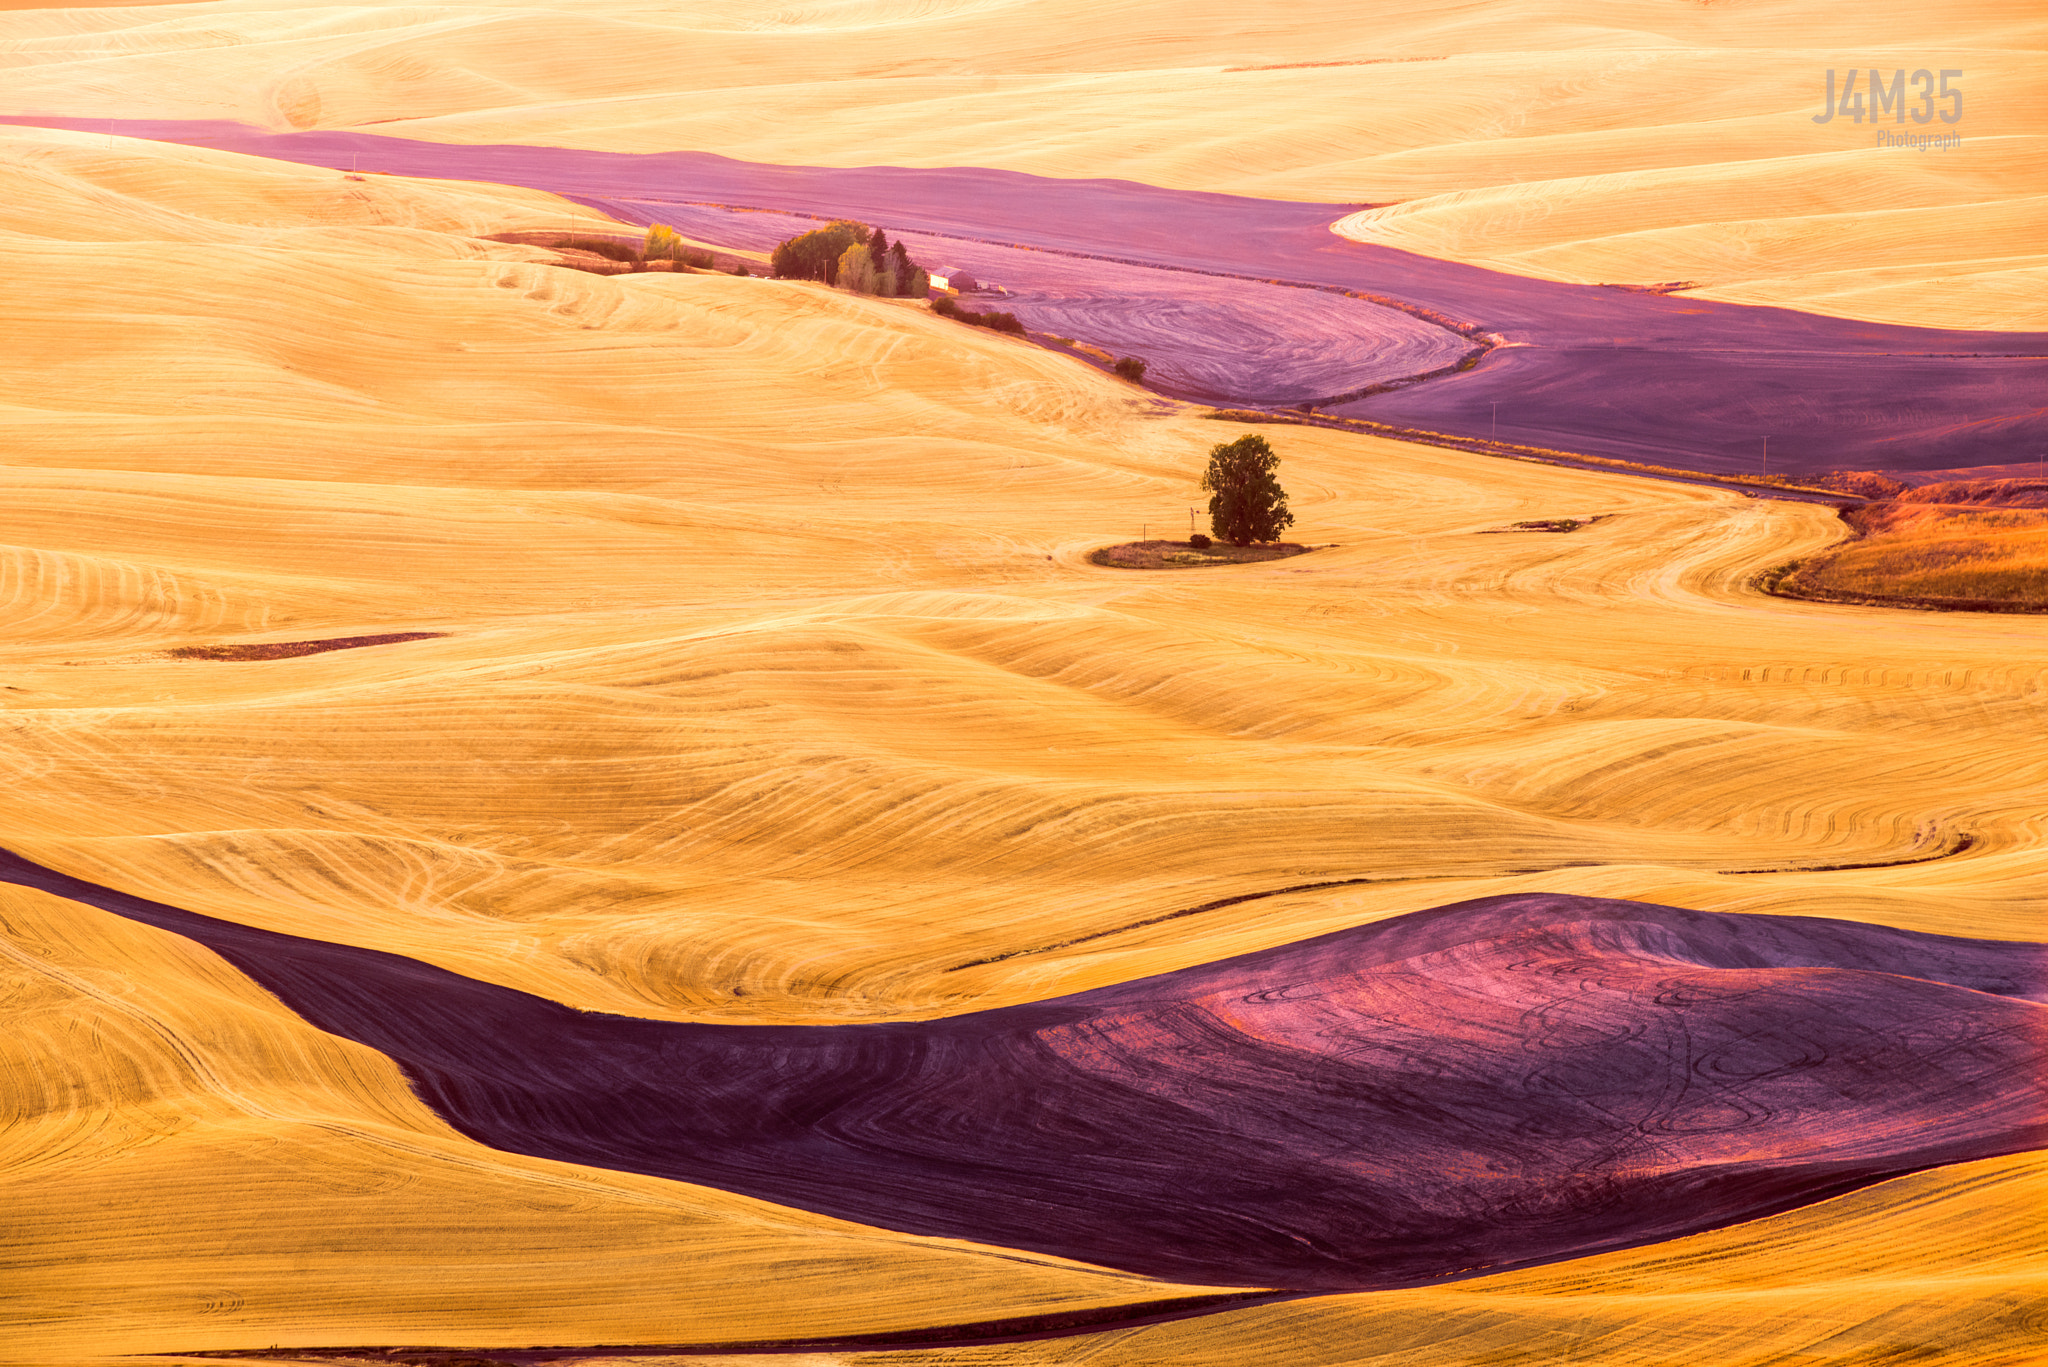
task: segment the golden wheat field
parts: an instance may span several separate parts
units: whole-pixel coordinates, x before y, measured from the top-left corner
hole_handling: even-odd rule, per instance
[[[31,10],[0,17],[9,63],[0,113],[231,120],[269,127],[365,128],[405,138],[649,151],[688,147],[758,161],[821,165],[992,166],[1056,176],[1119,176],[1172,187],[1383,206],[1351,220],[1347,233],[1411,250],[1572,281],[1692,282],[1712,297],[1941,327],[2041,328],[2048,218],[2048,97],[2037,75],[2048,20],[2027,0],[1974,5],[1849,7],[1813,0],[1728,4],[1617,0],[1590,8],[1526,0],[1475,8],[1422,3],[1290,6],[1284,13],[1235,0],[1121,5],[860,0],[769,6],[740,1],[281,6],[222,0],[207,4]],[[1932,155],[1880,145],[1874,123],[1814,123],[1828,70],[1874,66],[1961,71],[1960,148]]]
[[[8,359],[0,380],[0,846],[63,872],[241,925],[393,954],[590,1013],[737,1026],[919,1022],[1099,989],[1484,895],[1540,891],[2033,942],[2048,911],[2048,617],[1918,613],[1766,597],[1752,580],[1842,537],[1830,508],[1295,426],[1269,426],[1308,555],[1162,575],[1093,564],[1101,546],[1182,532],[1210,446],[1249,432],[1027,343],[812,283],[687,273],[588,275],[486,235],[618,227],[541,190],[343,173],[130,138],[0,126]],[[1824,4],[1549,7],[1314,8],[924,4],[278,7],[229,2],[0,13],[0,114],[212,119],[619,150],[690,147],[784,163],[984,166],[1363,205],[1349,236],[1568,281],[1693,279],[1715,297],[1952,328],[2043,326],[2042,17],[2028,4],[1857,16]],[[181,1353],[313,1346],[695,1344],[845,1338],[1130,1306],[1219,1291],[994,1243],[890,1230],[728,1190],[485,1146],[443,1118],[390,1056],[320,1029],[226,959],[181,935],[11,882],[0,887],[0,1367],[215,1361]],[[2037,1151],[1935,1167],[1690,1237],[1436,1285],[1306,1298],[1091,1334],[985,1346],[558,1359],[606,1363],[1591,1364],[1637,1367],[2039,1362],[2048,1168]],[[1894,49],[1971,71],[1971,145],[1948,160],[1870,148],[1838,127],[1782,136],[1823,67]],[[174,650],[393,634],[421,639],[277,660],[182,659]]]

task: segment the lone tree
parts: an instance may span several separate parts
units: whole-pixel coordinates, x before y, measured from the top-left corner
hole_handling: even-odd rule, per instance
[[[1200,487],[1212,493],[1209,508],[1214,535],[1237,547],[1274,540],[1295,520],[1287,507],[1286,496],[1274,475],[1279,460],[1263,436],[1246,435],[1233,442],[1216,444]]]

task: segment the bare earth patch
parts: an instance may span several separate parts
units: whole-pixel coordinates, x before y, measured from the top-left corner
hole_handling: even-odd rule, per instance
[[[1486,534],[1518,532],[1568,533],[1589,525],[1600,519],[1596,517],[1542,519],[1519,521],[1506,527],[1486,529]]]
[[[1167,570],[1262,562],[1286,558],[1307,552],[1311,547],[1296,543],[1274,543],[1237,547],[1219,543],[1201,550],[1182,540],[1147,540],[1096,549],[1087,556],[1090,563],[1106,567],[1142,570]]]
[[[450,633],[427,631],[394,633],[290,642],[276,642],[179,647],[167,652],[171,658],[190,660],[244,661],[284,659],[339,650],[443,637]]]

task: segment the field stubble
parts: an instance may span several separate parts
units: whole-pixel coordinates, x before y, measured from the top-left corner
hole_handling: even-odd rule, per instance
[[[1294,5],[1283,22],[1251,21],[1237,2],[916,6],[881,0],[769,12],[727,2],[668,9],[636,3],[500,6],[442,0],[346,14],[214,4],[160,16],[147,7],[15,12],[0,22],[12,63],[0,113],[232,120],[274,128],[358,129],[456,144],[535,144],[639,152],[692,148],[781,165],[995,166],[1055,177],[1119,177],[1181,188],[1360,205],[1348,233],[1392,246],[1560,280],[1628,282],[1700,281],[1706,295],[1888,321],[1972,328],[2043,326],[2042,14],[2031,0],[1932,9],[1695,5],[1616,0],[1594,22],[1557,0],[1513,0],[1476,15],[1458,7],[1408,6],[1360,25],[1350,4]],[[1967,71],[1962,146],[1935,156],[1884,150],[1861,120],[1813,125],[1824,69],[1846,62]]]
[[[1087,549],[1183,516],[1217,423],[1171,412],[1072,362],[871,301],[752,279],[555,272],[467,231],[577,226],[585,211],[528,193],[394,181],[407,224],[335,176],[222,156],[21,133],[8,146],[53,168],[15,241],[14,308],[42,345],[0,380],[8,640],[0,657],[1,843],[79,875],[244,923],[400,953],[589,1010],[724,1023],[918,1019],[1103,986],[1484,893],[1542,890],[1855,919],[1951,934],[2027,939],[2041,915],[2043,623],[1786,603],[1745,587],[1759,569],[1831,543],[1830,512],[1303,428],[1283,433],[1283,475],[1315,556],[1210,575],[1128,575],[1086,564]],[[965,1320],[1159,1297],[1160,1284],[1053,1260],[877,1231],[704,1189],[500,1154],[463,1140],[419,1104],[389,1060],[321,1034],[191,942],[32,892],[6,891],[7,1039],[10,1352],[36,1362],[264,1342],[674,1341]],[[1455,1287],[1252,1311],[1037,1354],[1108,1353],[1101,1361],[1247,1360],[1434,1362],[1606,1343],[1605,1361],[1647,1364],[1889,1342],[1943,1344],[1952,1361],[2010,1359],[2042,1170],[2019,1157],[1939,1171],[1695,1241]],[[174,648],[422,632],[444,637],[237,664],[165,658]],[[1599,517],[1570,536],[1477,535],[1519,521]],[[155,246],[82,241],[116,211]],[[1912,863],[1960,834],[1967,853]]]

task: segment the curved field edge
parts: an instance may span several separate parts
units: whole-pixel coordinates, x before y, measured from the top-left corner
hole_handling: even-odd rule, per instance
[[[2004,1367],[2030,1360],[2044,1324],[2032,1291],[2048,1268],[2036,1225],[2048,1191],[2048,1153],[2030,1152],[1907,1175],[1789,1212],[1647,1247],[1427,1288],[1318,1296],[1259,1307],[1218,1307],[1175,1323],[962,1346],[946,1359],[970,1367],[1081,1363],[1126,1367],[1231,1367],[1280,1355],[1305,1367],[1492,1367],[1528,1361],[1606,1367],[1674,1367],[1703,1361],[1744,1364],[1804,1360],[1869,1364],[1936,1359],[1972,1367]],[[624,1367],[675,1352],[721,1352],[710,1342],[542,1348],[517,1346],[501,1338],[441,1338],[441,1348],[415,1351],[415,1360],[468,1354],[525,1367],[568,1360]],[[368,1357],[364,1349],[264,1350],[175,1354],[162,1342],[139,1360],[344,1361]],[[922,1367],[935,1344],[892,1349],[871,1339],[861,1361],[881,1367]],[[825,1340],[788,1340],[791,1363],[811,1363]],[[748,1347],[748,1360],[772,1365],[775,1351]],[[861,1351],[854,1340],[841,1339],[838,1351]],[[390,1349],[369,1360],[395,1360]]]
[[[1500,1367],[1531,1362],[1576,1367],[1670,1367],[1809,1363],[1859,1367],[1928,1360],[1966,1367],[2012,1367],[2034,1361],[2047,1320],[2037,1292],[2048,1262],[2037,1214],[2048,1194],[2048,1153],[2033,1152],[1910,1175],[1793,1212],[1649,1247],[1444,1286],[1326,1297],[1212,1315],[1187,1323],[1055,1343],[986,1349],[948,1359],[969,1367],[1081,1364],[1097,1367],[1238,1367],[1246,1362],[1283,1360],[1299,1367]],[[883,1367],[917,1367],[916,1355],[884,1353],[862,1360]]]
[[[1822,511],[1492,462],[1318,431],[1287,439],[1323,527],[1355,544],[1301,579],[1247,573],[1178,601],[1124,594],[1113,613],[1072,610],[1074,541],[1128,533],[1130,506],[1085,481],[1136,472],[1168,506],[1214,426],[1139,423],[1101,461],[1090,407],[1072,435],[949,402],[1002,381],[1029,417],[1049,412],[1022,347],[944,389],[943,483],[876,501],[929,520],[940,556],[889,565],[860,505],[802,493],[844,474],[842,450],[819,451],[746,416],[792,406],[809,426],[889,444],[903,423],[866,393],[806,409],[834,340],[781,360],[791,383],[728,404],[714,316],[589,376],[620,412],[687,394],[689,446],[612,424],[552,374],[577,356],[469,308],[477,291],[436,265],[375,314],[379,339],[442,338],[451,315],[493,340],[510,427],[385,425],[396,410],[465,418],[474,395],[397,394],[373,374],[341,425],[318,428],[269,395],[224,419],[160,412],[173,352],[82,350],[120,404],[12,427],[16,592],[33,637],[10,640],[8,721],[29,764],[7,822],[59,864],[254,923],[392,948],[600,1009],[764,1019],[945,1010],[1113,981],[1455,896],[1512,889],[1539,863],[1545,884],[1688,905],[1838,914],[1959,934],[2031,935],[2039,924],[2038,671],[2026,621],[1919,620],[1871,634],[1866,614],[1798,610],[1742,593],[1738,574],[1825,538]],[[39,1153],[19,1275],[79,1327],[8,1335],[35,1367],[156,1323],[143,1345],[282,1341],[345,1310],[387,1342],[598,1342],[684,1317],[756,1323],[818,1309],[822,1287],[900,1312],[901,1293],[966,1300],[960,1265],[934,1276],[907,1240],[863,1265],[783,1263],[781,1243],[659,1239],[615,1202],[629,1181],[490,1152],[437,1128],[450,1153],[504,1179],[451,1186],[453,1162],[394,1164],[265,1120],[163,1136],[160,1113],[108,1105],[71,1118],[93,1143]],[[703,868],[675,829],[644,824],[632,754],[710,774],[726,754],[677,753],[675,737],[719,732],[704,690],[773,708],[799,769],[748,827],[721,816],[752,862]],[[1232,893],[1442,860],[1406,838],[1418,791],[1354,802],[1394,762],[1487,799],[1458,883],[1347,888],[1231,907],[1018,971],[971,969],[960,992],[926,992],[936,968]],[[873,829],[871,795],[810,762],[820,748],[837,771],[935,778],[948,816],[997,801],[951,779],[962,770],[1029,764],[997,815],[1040,822],[1012,873],[1001,847],[966,843],[967,876],[903,856],[898,822],[813,869],[782,848],[790,813],[848,804]],[[1950,1308],[1899,1302],[1933,1237],[1863,1240],[1875,1268],[1856,1302],[1793,1318],[1856,1330],[1843,1344],[1941,1343],[1957,1362],[2012,1343],[2010,1305],[1946,1285],[1939,1299],[1975,1309],[1981,1343]],[[156,666],[134,652],[252,634],[382,632],[388,623],[484,627],[461,640],[248,667]],[[390,227],[289,257],[304,297],[265,284],[262,313],[286,334],[302,305],[328,337],[333,310],[375,283],[370,253],[447,247],[443,235]],[[64,347],[75,293],[107,270],[122,311],[195,275],[188,251],[63,249],[59,317],[38,322]],[[169,1043],[111,1028],[71,998],[35,1018],[43,1078],[104,1067],[122,1096],[128,1059]],[[1814,1280],[1780,1258],[1751,1271],[1777,1301],[1678,1296],[1727,1361]],[[156,963],[121,990],[174,1020],[172,1039],[230,1082],[256,1057],[151,986],[185,981]],[[629,798],[615,825],[544,847],[520,821],[560,817],[555,798],[528,807],[527,765],[561,787]],[[884,676],[911,690],[900,735],[867,707],[854,753],[836,713],[795,705]],[[1596,1311],[1617,1360],[1669,1286],[1591,1287],[1567,1304]],[[722,521],[687,523],[689,499],[756,507],[778,558],[745,563]],[[560,307],[571,330],[636,292],[611,282],[548,297],[536,272],[518,320]],[[808,298],[772,324],[897,338],[895,320]],[[1468,537],[1478,525],[1603,509],[1622,515],[1575,538]],[[967,721],[1018,697],[1043,745],[995,751]],[[1813,876],[1816,869],[1955,845],[1976,834],[1969,855],[1886,873]],[[1568,818],[1575,838],[1532,849],[1499,817],[1514,810]],[[687,597],[757,593],[720,565],[773,572],[778,595],[701,613]],[[763,307],[716,279],[660,281],[729,311]],[[1114,763],[1072,704],[1092,696],[1117,710]],[[214,289],[253,273],[242,248],[198,253]],[[689,560],[639,525],[664,509],[700,543]],[[1338,794],[1341,820],[1309,825],[1294,791]],[[827,925],[806,885],[821,871],[849,892]],[[246,542],[276,522],[305,527],[287,550]],[[1156,763],[1147,715],[1172,717],[1175,748]],[[274,1083],[252,1099],[296,1115],[308,1098]],[[338,477],[407,488],[403,506],[333,482]],[[1285,1357],[1282,1338],[1239,1342],[1238,1361]],[[109,970],[97,949],[68,963],[85,986]],[[1664,1336],[1668,1358],[1696,1362],[1701,1339]],[[446,809],[422,804],[418,767],[431,766]],[[376,571],[355,597],[312,586]],[[421,202],[425,187],[382,178],[381,192]],[[473,1234],[481,1191],[494,1224],[488,1246]],[[572,484],[636,497],[520,492]],[[1746,860],[1787,874],[1721,879]],[[984,511],[1001,482],[1030,495]],[[701,438],[715,459],[675,468]],[[1541,1361],[1586,1346],[1566,1333]],[[1176,828],[1180,844],[1125,834]],[[166,616],[158,585],[184,585]]]
[[[544,186],[558,194],[632,201],[653,186],[669,197],[817,212],[823,204],[896,232],[965,231],[1016,245],[1103,254],[1177,270],[1221,270],[1381,296],[1504,340],[1469,370],[1374,394],[1344,406],[1401,426],[1494,435],[1496,401],[1501,432],[1532,445],[1593,447],[1598,453],[1726,472],[1753,469],[1760,392],[1776,438],[1810,468],[1957,468],[1988,463],[2044,435],[2043,418],[2024,398],[2048,373],[2048,333],[1951,331],[1847,322],[1826,315],[1538,280],[1353,241],[1327,231],[1338,205],[1235,198],[1112,181],[1058,181],[981,168],[852,170],[745,163],[705,153],[617,154],[524,145],[471,146],[322,131],[276,134],[219,122],[96,121],[113,130],[337,167],[364,150],[402,173]]]
[[[911,1238],[696,1186],[509,1154],[459,1136],[414,1095],[394,1061],[309,1025],[261,986],[188,938],[29,888],[0,887],[0,993],[10,1006],[0,1057],[8,1122],[0,1134],[0,1189],[12,1239],[0,1363],[39,1366],[163,1350],[327,1343],[606,1342],[893,1332],[932,1324],[1073,1313],[1217,1294],[971,1244]]]
[[[2000,599],[1951,598],[1847,592],[1801,582],[1798,575],[1815,571],[1826,563],[1822,560],[1792,561],[1763,572],[1752,582],[1758,591],[1789,600],[1832,605],[1883,608],[1907,611],[2031,615],[2048,613],[2048,602],[2017,602]]]
[[[1724,915],[1541,894],[1456,904],[1074,996],[926,1021],[802,1027],[701,1025],[592,1015],[396,956],[261,931],[135,897],[0,853],[0,877],[193,937],[263,984],[314,1025],[398,1060],[419,1093],[455,1128],[496,1149],[692,1182],[885,1228],[1014,1247],[1171,1281],[1334,1290],[1419,1284],[1642,1244],[1790,1208],[1919,1168],[2011,1152],[2038,1141],[2048,1097],[2014,1089],[2019,1042],[2045,1033],[2048,950],[1805,918]],[[1454,1158],[1477,1153],[1502,1209],[1481,1219]],[[1922,1034],[1971,1059],[1940,1072],[1938,1114]],[[1150,1138],[1164,1125],[1182,1136],[1164,1164]],[[1895,1016],[1916,1020],[1919,1034],[1885,1035]],[[1191,1186],[1206,1193],[1197,1208],[1175,1204]]]
[[[1890,497],[1837,506],[1846,537],[1817,554],[1771,568],[1758,577],[1757,587],[1787,598],[1926,610],[2007,613],[2048,613],[2048,483],[2037,479],[1952,480],[1900,492]]]
[[[211,6],[167,27],[119,10],[17,14],[0,30],[20,39],[8,107],[57,113],[234,116],[256,124],[363,127],[469,143],[536,142],[650,152],[679,139],[765,162],[992,162],[1048,176],[1120,176],[1182,187],[1389,206],[1376,233],[1421,250],[1564,278],[1634,282],[1689,276],[1737,295],[1869,317],[1981,327],[2041,318],[2041,167],[2030,99],[2042,36],[2037,12],[2012,0],[1942,15],[1830,12],[1822,6],[1679,7],[1638,0],[1605,8],[1594,26],[1565,6],[1418,7],[1359,26],[1344,6],[1310,6],[1247,30],[1230,9],[1188,11],[1152,1],[1117,7],[858,4],[766,22],[721,5],[670,12],[623,4],[557,8],[380,11],[377,19],[326,26],[297,13]],[[1813,126],[1818,54],[1862,50],[1968,70],[1971,108],[1964,147],[1928,157],[1870,146],[1860,126]],[[806,111],[789,122],[748,117],[753,104]],[[1358,109],[1404,110],[1402,117],[1359,119]]]

